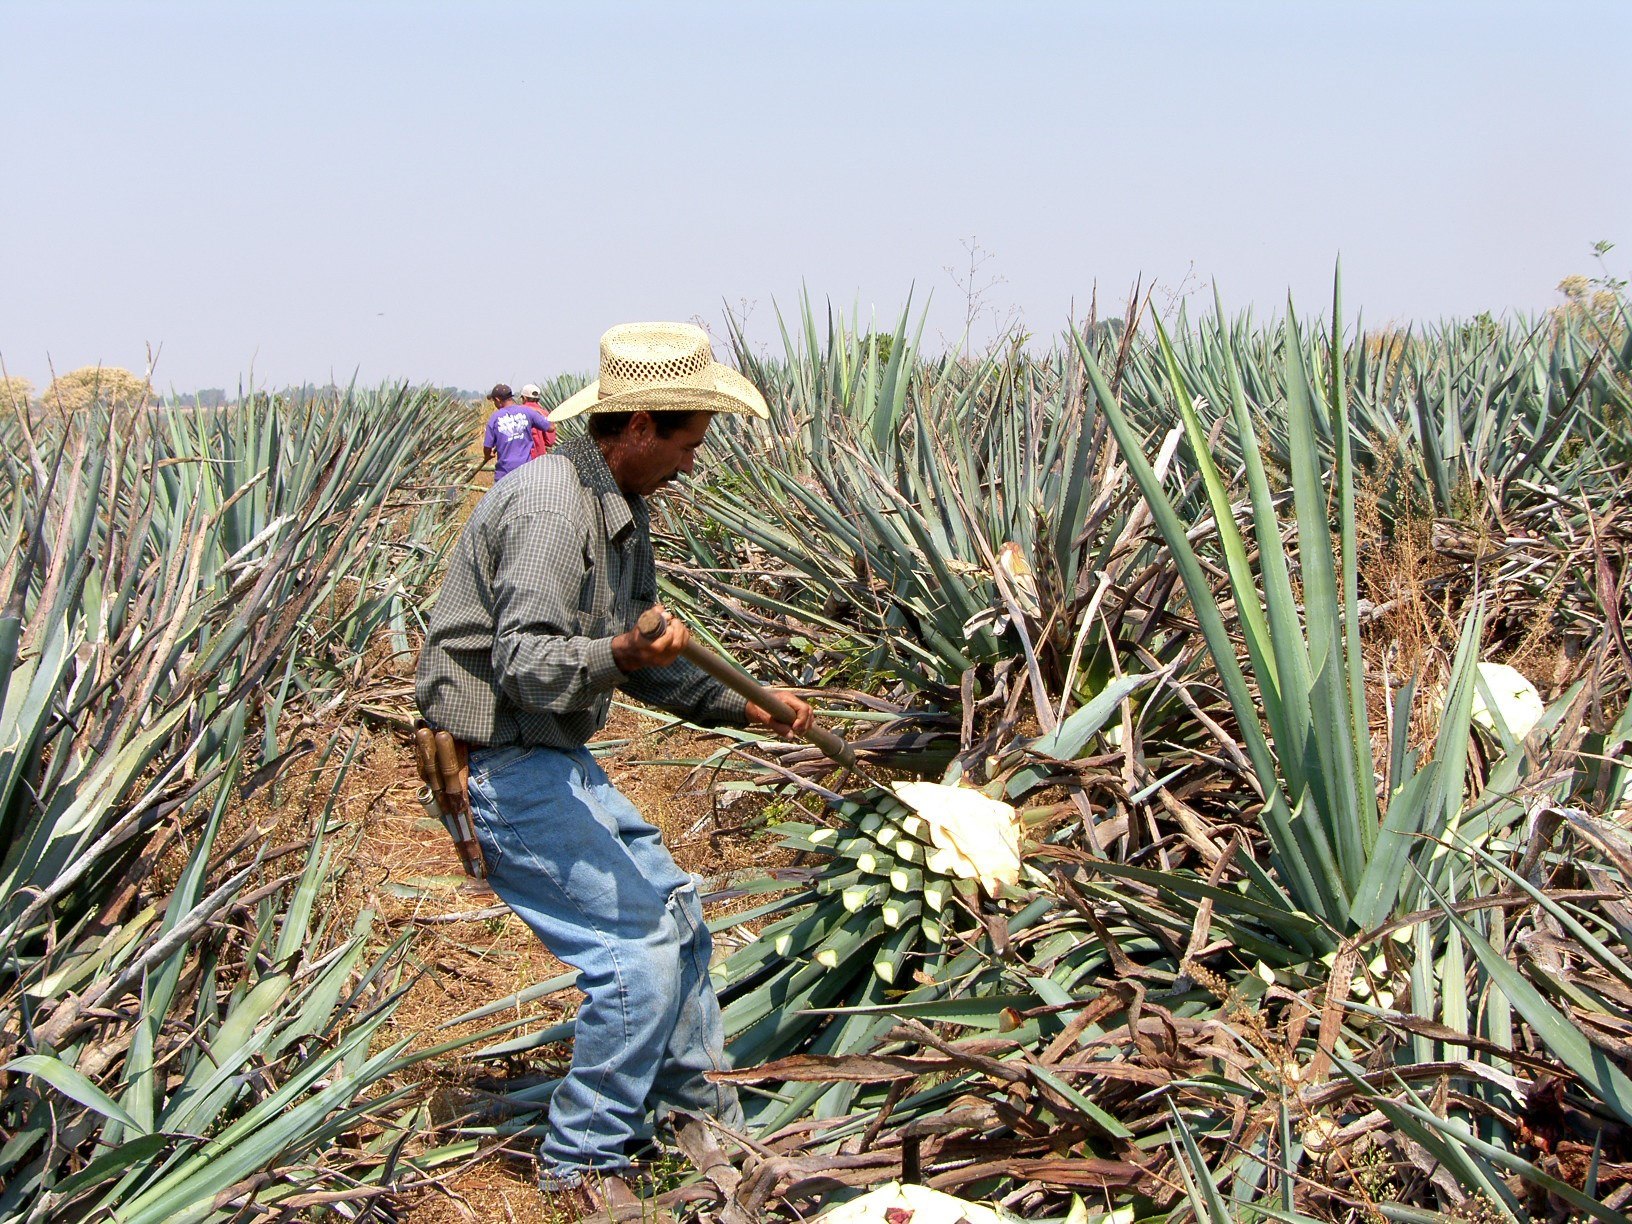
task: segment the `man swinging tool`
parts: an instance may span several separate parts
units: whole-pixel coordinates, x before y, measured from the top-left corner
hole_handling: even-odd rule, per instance
[[[761,394],[739,373],[713,361],[706,333],[689,324],[615,326],[600,341],[600,378],[554,411],[557,421],[587,412],[587,436],[563,443],[494,486],[478,505],[453,552],[418,665],[415,695],[432,732],[468,747],[468,806],[477,855],[494,890],[562,960],[577,967],[585,1000],[577,1017],[571,1068],[551,1097],[548,1133],[540,1149],[540,1186],[548,1193],[580,1191],[594,1208],[628,1206],[628,1150],[650,1135],[652,1114],[709,1113],[734,1126],[742,1117],[733,1090],[703,1077],[722,1065],[723,1034],[708,971],[711,945],[693,880],[676,866],[655,829],[611,783],[584,745],[606,722],[614,687],[695,722],[765,726],[786,737],[810,730],[811,707],[785,690],[775,693],[794,721],[785,723],[681,658],[690,631],[672,616],[650,637],[636,623],[656,602],[657,587],[646,499],[681,473],[689,473],[714,412],[770,413]],[[455,758],[452,784],[444,767],[429,780],[457,808],[462,773]]]

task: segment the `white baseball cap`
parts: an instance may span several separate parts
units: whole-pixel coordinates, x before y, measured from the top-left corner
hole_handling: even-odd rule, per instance
[[[541,398],[541,390],[539,386],[535,384],[527,384],[522,387],[520,394],[520,398],[524,400],[537,399]]]

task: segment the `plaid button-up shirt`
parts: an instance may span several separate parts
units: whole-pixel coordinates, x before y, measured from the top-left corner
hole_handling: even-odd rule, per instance
[[[746,721],[744,700],[683,659],[663,668],[624,674],[613,660],[611,641],[657,600],[655,566],[645,499],[619,490],[595,441],[582,436],[515,470],[481,499],[453,550],[416,669],[416,698],[428,723],[474,745],[579,748],[601,729],[607,719],[614,687],[694,722],[741,725]]]

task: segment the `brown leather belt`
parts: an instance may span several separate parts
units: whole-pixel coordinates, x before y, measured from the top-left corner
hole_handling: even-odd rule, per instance
[[[429,811],[433,806],[451,837],[466,874],[478,879],[487,878],[485,862],[472,822],[468,795],[469,745],[446,731],[434,730],[420,721],[413,731],[414,756],[419,775],[426,788],[421,797]]]

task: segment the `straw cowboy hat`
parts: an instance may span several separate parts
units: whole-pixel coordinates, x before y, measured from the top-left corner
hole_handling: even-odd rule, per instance
[[[739,412],[767,419],[771,413],[761,392],[736,370],[714,361],[708,336],[699,326],[683,323],[626,323],[609,329],[600,340],[599,378],[552,410],[552,420],[561,421],[586,412],[680,411]]]

